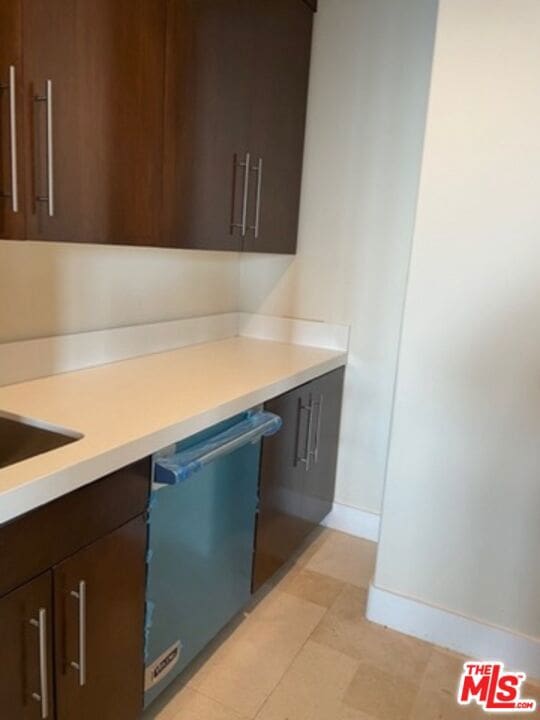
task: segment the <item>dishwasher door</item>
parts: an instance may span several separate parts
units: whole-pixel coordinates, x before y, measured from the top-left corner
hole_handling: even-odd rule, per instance
[[[258,483],[261,436],[278,431],[282,421],[268,413],[256,413],[236,417],[183,442],[154,458],[154,478],[175,484],[154,485],[149,511],[149,548],[147,588],[145,707],[170,684],[230,619],[240,611],[250,598],[255,523],[258,499]]]

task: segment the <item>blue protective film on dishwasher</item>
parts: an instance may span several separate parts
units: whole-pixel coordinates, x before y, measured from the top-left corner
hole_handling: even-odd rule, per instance
[[[278,432],[282,425],[281,417],[269,412],[261,411],[247,415],[241,420],[225,430],[217,433],[192,446],[170,455],[155,458],[154,469],[154,482],[158,484],[174,485],[185,481],[207,464],[226,454],[235,450],[245,444],[259,441],[263,437],[268,437]]]
[[[261,451],[261,437],[279,427],[281,420],[256,412],[249,415],[243,413],[219,423],[181,441],[154,456],[154,467],[172,455],[177,456],[189,451],[199,454],[204,447],[222,447],[221,440],[234,440],[234,445],[227,444],[227,452],[204,456],[210,458],[198,472],[184,481],[155,488],[149,515],[149,562],[147,568],[147,604],[145,634],[145,708],[172,683],[226,624],[242,610],[250,600],[254,539],[258,500],[259,471]],[[241,439],[246,428],[250,429],[248,441]]]

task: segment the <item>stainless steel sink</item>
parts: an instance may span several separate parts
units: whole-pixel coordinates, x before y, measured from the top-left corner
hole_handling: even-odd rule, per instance
[[[49,426],[29,418],[22,418],[6,413],[0,412],[0,469],[13,464],[77,441],[83,436],[78,433],[63,429]]]

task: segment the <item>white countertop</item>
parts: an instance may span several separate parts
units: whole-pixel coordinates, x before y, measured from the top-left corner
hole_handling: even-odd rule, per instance
[[[89,483],[111,472],[233,415],[265,401],[346,363],[346,353],[342,352],[269,341],[237,337],[53,376],[0,388],[0,411],[33,419],[81,433],[83,438],[73,443],[0,470],[0,524]]]

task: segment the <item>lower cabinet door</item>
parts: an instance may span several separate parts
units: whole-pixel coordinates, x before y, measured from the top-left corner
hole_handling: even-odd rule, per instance
[[[256,591],[267,580],[294,554],[304,539],[330,511],[334,500],[335,482],[344,374],[344,368],[339,368],[266,403],[264,408],[282,417],[284,427],[274,436],[264,439],[262,447],[259,499],[253,570],[252,590]]]
[[[141,516],[72,556],[54,569],[57,720],[137,720],[142,712],[143,688],[143,658],[145,563],[147,529],[145,519]]]
[[[308,415],[304,388],[298,388],[266,403],[265,409],[280,416],[284,425],[278,434],[263,440],[262,448],[259,496],[252,588],[254,592],[282,566],[297,548],[313,527],[305,516],[305,499],[306,465],[308,448]]]
[[[9,720],[39,720],[43,718],[54,718],[52,616],[52,574],[48,572],[0,599],[0,717]]]
[[[305,518],[317,526],[331,510],[334,498],[343,389],[344,377],[344,368],[340,368],[316,379],[306,386],[309,397],[308,401],[312,414],[312,424],[310,461],[305,486]]]

